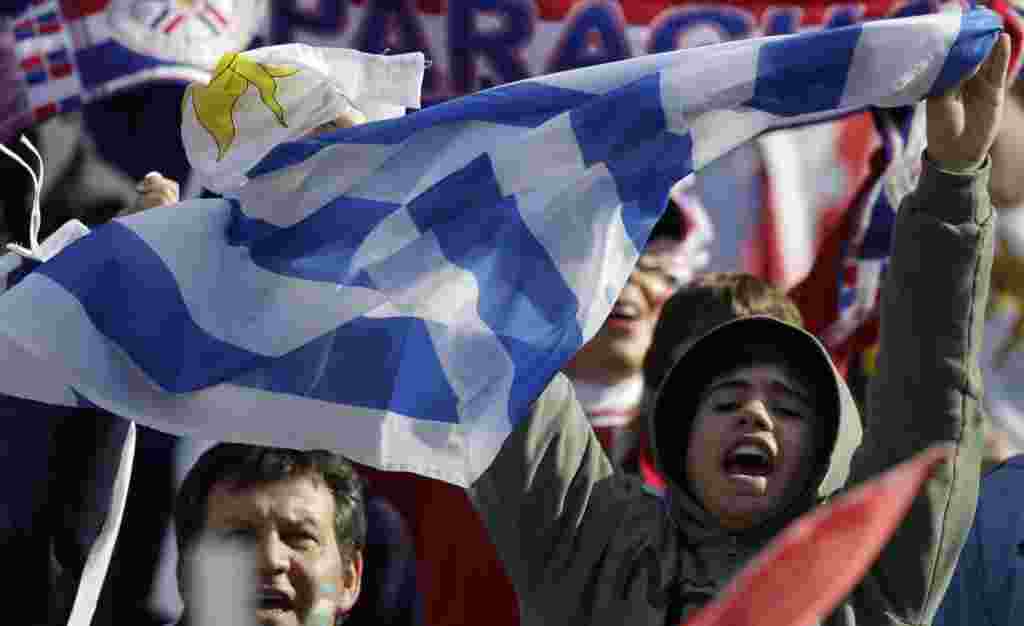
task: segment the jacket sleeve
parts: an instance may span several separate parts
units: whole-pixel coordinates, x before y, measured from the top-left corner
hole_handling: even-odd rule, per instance
[[[853,461],[851,483],[869,479],[930,446],[942,443],[955,445],[955,453],[926,483],[909,513],[852,599],[867,624],[931,624],[946,590],[975,513],[981,460],[981,376],[978,363],[993,253],[995,219],[987,191],[991,160],[974,173],[953,173],[938,169],[926,159],[917,189],[905,199],[897,215],[892,253],[881,298],[881,339],[877,373],[870,382],[864,440]]]
[[[493,463],[472,486],[470,493],[522,602],[530,603],[531,596],[544,595],[540,587],[573,570],[591,565],[580,553],[581,545],[588,542],[582,538],[585,518],[599,517],[591,510],[594,500],[607,500],[595,495],[601,482],[613,475],[613,469],[575,397],[571,384],[563,374],[557,374],[534,405],[530,414],[509,436]],[[600,535],[599,529],[589,528],[587,535]],[[565,590],[567,603],[572,596],[572,590]]]

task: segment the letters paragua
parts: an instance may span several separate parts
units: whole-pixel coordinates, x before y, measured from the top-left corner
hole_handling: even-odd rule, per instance
[[[789,34],[808,29],[840,27],[879,17],[904,17],[935,12],[944,3],[940,0],[872,0],[852,3],[747,0],[730,4],[665,0],[638,3],[625,0],[620,4],[613,0],[447,0],[286,0],[272,5],[266,44],[302,42],[318,45],[340,45],[374,53],[423,51],[432,61],[424,80],[424,104],[430,104],[496,85],[550,73],[655,53],[755,36]]]

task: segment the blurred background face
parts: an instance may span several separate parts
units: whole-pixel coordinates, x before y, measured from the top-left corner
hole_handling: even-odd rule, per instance
[[[642,370],[644,357],[651,344],[653,333],[663,304],[680,285],[678,280],[671,271],[672,253],[680,243],[676,239],[658,238],[649,243],[628,280],[608,318],[595,336],[577,352],[565,370],[572,378],[593,383],[611,384],[639,374]]]
[[[231,482],[218,482],[210,491],[207,504],[206,533],[218,539],[244,547],[253,554],[256,566],[254,593],[257,625],[269,626],[331,625],[337,616],[349,612],[358,597],[362,568],[362,557],[345,558],[339,548],[334,530],[335,500],[326,485],[314,475],[300,475],[285,480],[239,488]]]

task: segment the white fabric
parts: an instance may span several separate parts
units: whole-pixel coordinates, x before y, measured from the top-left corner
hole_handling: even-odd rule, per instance
[[[370,122],[404,115],[406,108],[419,108],[426,59],[421,52],[390,56],[369,54],[342,48],[322,48],[301,44],[287,44],[246,51],[236,56],[258,65],[261,70],[291,74],[272,78],[263,86],[243,76],[227,56],[219,63],[209,86],[190,85],[183,99],[182,137],[189,162],[207,188],[222,193],[242,187],[248,180],[246,173],[275,147],[284,142],[299,138],[318,126],[355,110],[362,113]],[[196,91],[221,90],[227,80],[247,81],[244,93],[233,103],[228,99],[219,100],[220,113],[232,116],[236,134],[228,146],[219,146],[196,107]],[[277,102],[286,113],[281,120],[265,98]]]

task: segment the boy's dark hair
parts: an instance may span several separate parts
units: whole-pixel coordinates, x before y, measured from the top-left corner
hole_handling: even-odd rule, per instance
[[[204,531],[209,493],[216,483],[227,481],[239,488],[271,483],[309,474],[323,481],[334,497],[335,503],[334,531],[342,557],[351,558],[365,546],[367,525],[362,481],[352,464],[343,457],[324,450],[304,451],[239,444],[222,443],[216,445],[203,454],[188,474],[178,494],[175,507],[175,529],[180,558],[184,558]]]
[[[732,319],[754,315],[768,315],[797,326],[803,327],[803,318],[795,302],[780,288],[766,281],[749,274],[737,272],[708,273],[698,277],[694,282],[675,293],[664,305],[655,329],[651,346],[645,357],[644,368],[645,384],[654,389],[658,389],[674,363],[690,344],[716,326]]]

